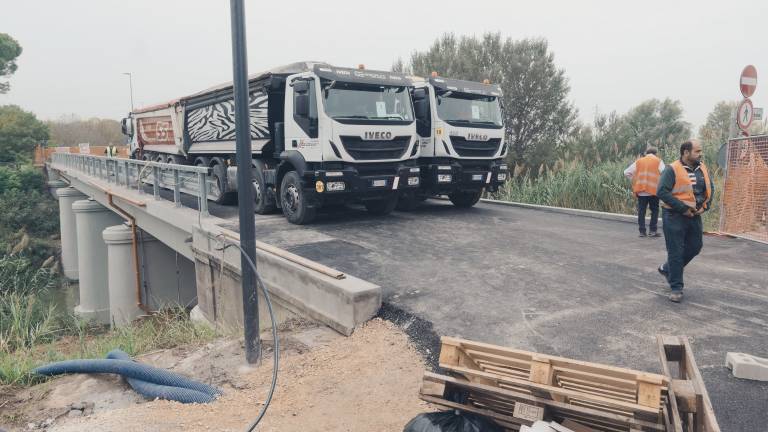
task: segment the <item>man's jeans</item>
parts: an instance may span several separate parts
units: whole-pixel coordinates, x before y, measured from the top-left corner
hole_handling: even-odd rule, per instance
[[[651,213],[650,228],[649,226],[651,232],[657,232],[657,225],[659,209],[659,198],[655,196],[638,196],[638,210],[637,208],[639,231],[644,234],[646,233],[646,210],[649,206]]]
[[[683,279],[683,268],[701,251],[703,243],[703,229],[701,215],[691,218],[665,208],[662,215],[664,236],[668,255],[667,261],[662,267],[668,274],[668,280],[672,291],[682,292],[684,286]]]

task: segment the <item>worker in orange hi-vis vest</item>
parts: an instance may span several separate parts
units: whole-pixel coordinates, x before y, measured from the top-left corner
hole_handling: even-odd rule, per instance
[[[706,166],[701,162],[702,146],[697,140],[689,140],[681,145],[679,159],[669,165],[662,174],[657,193],[663,204],[663,228],[667,252],[667,261],[657,269],[665,277],[672,291],[668,299],[674,302],[680,302],[683,297],[683,268],[701,251],[703,244],[703,227],[701,215],[709,209],[714,193],[714,187]]]
[[[632,180],[632,187],[638,203],[637,208],[640,237],[646,237],[646,210],[650,207],[651,217],[649,228],[651,237],[659,237],[657,230],[659,207],[659,199],[657,196],[657,187],[660,176],[665,167],[664,163],[661,159],[657,157],[657,148],[650,147],[645,151],[645,155],[633,163],[624,171],[624,175]]]

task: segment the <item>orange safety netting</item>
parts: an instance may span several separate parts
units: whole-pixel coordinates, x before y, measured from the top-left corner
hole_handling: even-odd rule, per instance
[[[727,158],[724,189],[722,193],[722,202],[720,220],[720,228],[721,232],[768,243],[768,135],[734,139],[730,140],[727,147]]]
[[[79,146],[47,147],[38,146],[35,148],[34,159],[34,164],[40,166],[44,164],[49,159],[52,153],[64,153],[87,154],[98,156],[104,156],[105,152],[106,146],[90,146],[83,148]],[[118,152],[118,158],[128,158],[130,154],[130,147],[123,145],[121,146],[115,146]]]

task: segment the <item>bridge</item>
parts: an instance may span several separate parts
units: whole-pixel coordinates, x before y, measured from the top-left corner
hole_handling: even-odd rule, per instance
[[[430,200],[415,211],[377,218],[354,206],[329,209],[311,226],[292,226],[279,215],[256,216],[259,270],[280,307],[282,319],[306,315],[347,334],[358,324],[376,314],[382,302],[416,320],[429,322],[437,334],[461,337],[552,354],[651,371],[659,371],[654,334],[684,334],[692,337],[695,353],[723,430],[762,430],[768,419],[764,409],[768,402],[767,384],[734,379],[724,365],[726,351],[755,352],[755,347],[768,347],[768,249],[762,244],[739,239],[706,236],[703,253],[686,269],[686,300],[680,306],[666,300],[666,284],[654,268],[665,259],[663,239],[636,238],[636,229],[620,216],[526,206],[484,202],[472,209],[460,211],[442,200]],[[83,200],[90,197],[111,226],[121,226],[127,218],[111,202],[133,218],[140,232],[162,244],[168,262],[177,255],[185,260],[180,276],[194,272],[195,291],[168,290],[145,260],[150,298],[194,304],[205,319],[223,325],[241,325],[238,251],[225,243],[238,240],[237,208],[208,204],[205,168],[64,154],[54,155],[49,168],[69,184],[56,184],[62,210],[62,242],[66,252],[65,225],[74,230],[79,254],[92,248],[109,249],[109,303],[111,309],[114,272],[135,281],[135,271],[123,262],[112,267],[112,243],[98,245],[94,235],[82,235],[78,229],[90,213],[79,211]],[[415,340],[427,340],[427,349],[435,350],[428,335],[412,334]],[[133,287],[125,286],[134,305]],[[74,229],[66,217],[77,219]],[[94,269],[80,266],[80,273]]]

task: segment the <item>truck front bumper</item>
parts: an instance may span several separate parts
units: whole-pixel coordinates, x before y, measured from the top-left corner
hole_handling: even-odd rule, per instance
[[[421,185],[420,169],[414,161],[393,164],[349,165],[344,165],[337,169],[322,169],[305,172],[306,187],[312,191],[318,200],[348,197],[346,198],[374,199],[389,195],[400,191],[416,189]]]
[[[477,190],[485,188],[488,192],[494,192],[509,179],[508,165],[500,160],[486,161],[461,161],[454,160],[443,163],[431,163],[422,167],[422,177],[425,187],[435,194],[448,194],[455,191],[464,190]]]

